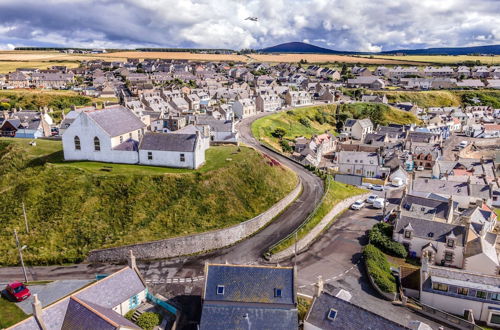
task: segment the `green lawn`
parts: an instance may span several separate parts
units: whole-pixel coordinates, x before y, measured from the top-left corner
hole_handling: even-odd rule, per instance
[[[0,329],[3,329],[13,325],[29,317],[18,307],[14,303],[7,300],[3,297],[0,297]]]
[[[496,208],[498,209],[494,209],[495,214],[496,212],[497,217],[497,221],[500,221],[500,209]]]
[[[69,263],[82,261],[89,250],[191,234],[227,227],[249,219],[261,213],[280,200],[297,185],[297,177],[293,172],[281,166],[277,166],[253,149],[247,147],[227,146],[209,148],[206,165],[197,170],[182,170],[156,167],[88,162],[76,162],[66,163],[61,160],[61,143],[56,141],[37,140],[37,146],[30,146],[25,139],[0,139],[0,179],[2,183],[0,198],[0,211],[3,229],[0,233],[0,265],[16,265],[18,261],[12,232],[17,227],[22,244],[28,245],[24,255],[27,265]],[[21,200],[25,202],[31,233],[26,233],[24,229]],[[102,171],[104,167],[112,172]]]
[[[325,189],[326,189],[324,197],[319,205],[298,231],[297,237],[299,240],[307,234],[311,230],[320,223],[323,218],[331,211],[333,207],[341,201],[353,196],[365,193],[366,191],[357,187],[337,182],[330,178],[326,180],[328,185]],[[284,250],[294,244],[295,240],[295,234],[293,234],[275,246],[269,251],[271,254],[275,254]]]

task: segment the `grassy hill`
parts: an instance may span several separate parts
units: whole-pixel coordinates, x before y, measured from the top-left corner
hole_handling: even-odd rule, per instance
[[[500,91],[492,90],[463,91],[457,90],[445,90],[441,91],[403,91],[377,92],[377,93],[386,95],[390,103],[403,102],[410,102],[425,108],[426,107],[438,107],[459,106],[462,104],[469,105],[473,104],[472,99],[475,98],[479,99],[484,105],[490,105],[496,108],[500,108]]]
[[[254,136],[269,144],[279,150],[284,149],[283,144],[296,138],[302,136],[309,138],[313,135],[317,134],[321,134],[327,131],[335,134],[340,129],[347,118],[369,118],[376,124],[385,125],[389,123],[407,124],[412,123],[417,123],[418,119],[414,115],[383,104],[367,103],[356,103],[352,104],[337,105],[335,104],[300,108],[278,113],[258,119],[252,124],[252,131]],[[273,134],[277,128],[283,129],[285,133],[282,141]]]
[[[37,140],[37,147],[29,146],[27,140],[0,139],[0,211],[2,222],[0,234],[0,265],[18,265],[18,257],[12,230],[19,229],[21,242],[28,246],[24,254],[28,265],[82,261],[88,250],[196,233],[230,226],[251,218],[267,209],[283,197],[295,187],[298,179],[292,172],[280,166],[274,166],[254,150],[246,147],[224,146],[210,148],[207,152],[207,163],[198,170],[179,170],[157,167],[81,162],[65,163],[61,161],[61,142]],[[29,234],[25,232],[21,203],[25,201],[30,230]]]

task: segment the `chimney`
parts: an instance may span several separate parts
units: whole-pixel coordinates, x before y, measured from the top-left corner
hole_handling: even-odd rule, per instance
[[[46,330],[47,328],[44,323],[42,316],[43,312],[42,311],[42,307],[41,303],[38,298],[38,294],[33,294],[33,298],[32,307],[33,315],[42,330]]]
[[[323,291],[324,283],[324,282],[321,275],[318,276],[318,281],[315,285],[315,290],[314,297],[319,297]]]
[[[133,254],[132,250],[129,250],[129,255],[127,259],[128,263],[128,266],[133,269],[137,269],[136,260],[135,256]]]

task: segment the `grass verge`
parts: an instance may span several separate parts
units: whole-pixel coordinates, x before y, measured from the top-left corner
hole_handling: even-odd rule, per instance
[[[299,240],[302,238],[321,222],[321,221],[333,207],[341,201],[353,196],[361,194],[365,192],[365,190],[359,188],[334,181],[331,177],[328,177],[325,184],[326,185],[325,194],[323,198],[318,206],[305,221],[297,231],[297,239]],[[275,254],[280,252],[293,245],[295,241],[295,233],[293,233],[270,249],[269,254]]]
[[[15,303],[9,301],[3,297],[0,297],[0,329],[8,328],[9,327],[27,318],[29,316],[23,312]]]

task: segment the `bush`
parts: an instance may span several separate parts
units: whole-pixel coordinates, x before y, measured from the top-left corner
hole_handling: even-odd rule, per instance
[[[156,326],[160,324],[161,320],[160,315],[155,313],[150,312],[146,312],[142,314],[141,314],[137,320],[137,325],[143,329],[147,330],[151,330]]]
[[[310,128],[311,126],[311,121],[307,118],[304,117],[299,119],[300,124],[301,124],[306,127]]]
[[[126,319],[131,321],[132,319],[132,317],[135,311],[135,309],[132,309],[128,311],[124,316]]]
[[[271,131],[271,135],[276,138],[282,139],[286,134],[286,130],[282,128],[276,128],[272,133]]]
[[[373,280],[380,289],[385,292],[396,292],[396,283],[394,277],[391,272],[390,268],[390,264],[385,257],[383,253],[372,244],[368,244],[363,250],[363,254],[369,275],[371,276]]]
[[[386,223],[378,223],[370,230],[369,235],[369,239],[370,243],[374,245],[386,253],[393,256],[402,258],[406,258],[408,253],[405,247],[400,243],[396,242],[392,240],[392,235],[393,227]]]
[[[290,153],[293,151],[293,148],[292,148],[287,140],[280,140],[280,144],[282,148],[282,151]]]

